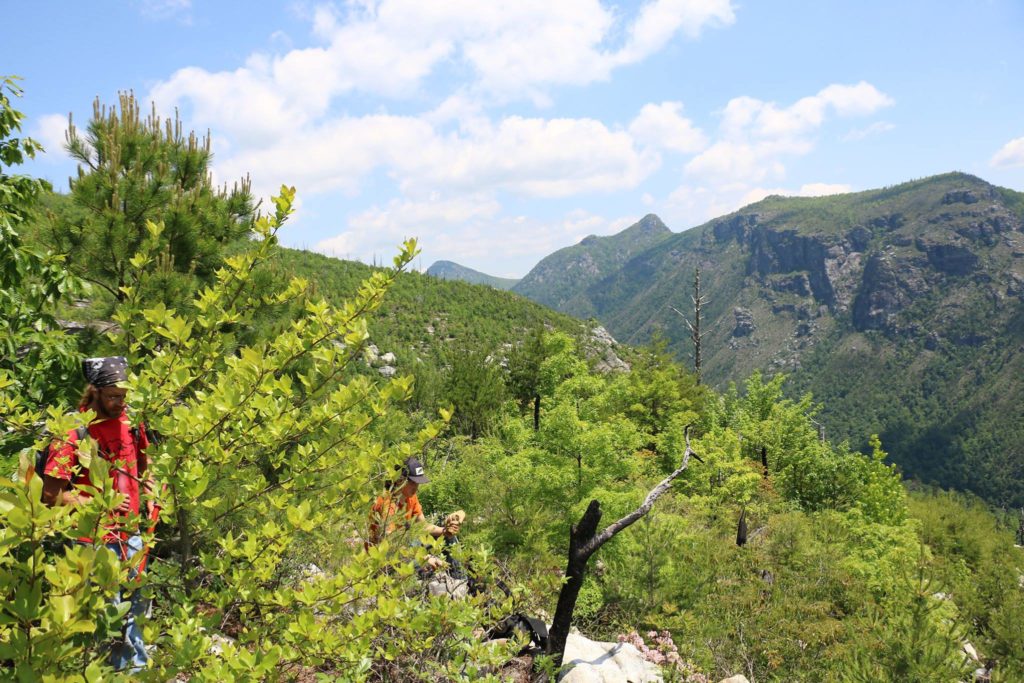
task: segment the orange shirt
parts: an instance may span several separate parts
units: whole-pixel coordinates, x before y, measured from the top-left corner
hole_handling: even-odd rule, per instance
[[[386,494],[377,498],[370,513],[370,543],[376,544],[385,536],[393,532],[397,526],[397,521],[404,517],[407,528],[409,523],[423,515],[423,510],[416,494],[404,499],[400,499],[396,502],[395,497]]]

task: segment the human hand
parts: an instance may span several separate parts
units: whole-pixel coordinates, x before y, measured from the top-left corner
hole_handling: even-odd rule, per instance
[[[122,495],[120,497],[121,499],[117,506],[114,508],[114,512],[125,515],[130,515],[133,511],[131,507],[130,499],[126,496]]]
[[[446,517],[444,525],[444,535],[449,538],[458,534],[461,528],[461,525],[465,518],[465,511],[459,510],[452,513]]]

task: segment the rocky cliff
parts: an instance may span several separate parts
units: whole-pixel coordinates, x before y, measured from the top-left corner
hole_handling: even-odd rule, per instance
[[[830,435],[863,445],[870,433],[879,433],[906,474],[945,485],[973,489],[999,502],[1024,503],[1024,273],[1024,194],[993,186],[967,174],[952,173],[879,190],[820,198],[772,197],[694,229],[658,241],[576,295],[575,309],[589,309],[621,342],[639,344],[659,329],[683,358],[689,350],[686,326],[672,308],[688,308],[695,268],[701,268],[706,324],[704,367],[709,381],[720,386],[743,379],[755,370],[788,372],[793,391],[809,389],[827,406],[823,418]]]

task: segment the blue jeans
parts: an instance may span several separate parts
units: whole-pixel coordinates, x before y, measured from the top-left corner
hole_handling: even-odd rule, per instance
[[[112,604],[119,605],[126,601],[130,603],[131,607],[125,617],[123,628],[123,639],[114,645],[107,662],[118,671],[129,669],[134,672],[146,668],[148,657],[143,639],[142,629],[138,622],[138,618],[148,613],[150,601],[144,597],[141,590],[132,590],[122,589],[114,599]],[[142,537],[134,534],[123,545],[116,543],[109,543],[104,545],[117,555],[122,561],[129,560],[143,549]],[[138,574],[133,569],[128,577],[133,580]],[[125,555],[122,558],[122,549]]]

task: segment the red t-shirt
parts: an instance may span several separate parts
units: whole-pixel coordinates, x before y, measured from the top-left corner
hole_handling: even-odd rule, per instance
[[[133,514],[138,515],[140,508],[139,460],[149,443],[143,426],[139,424],[137,440],[133,435],[128,417],[123,412],[119,417],[95,421],[88,426],[89,436],[97,442],[98,450],[97,457],[103,457],[111,466],[111,474],[114,489],[127,497]],[[71,430],[63,443],[55,444],[50,450],[43,473],[51,477],[68,481],[75,487],[91,484],[88,469],[80,466],[76,430]],[[106,527],[109,532],[104,538],[104,542],[114,542],[127,539],[131,532],[116,524]],[[88,498],[88,493],[81,490],[80,495]],[[90,539],[82,538],[87,543]]]

